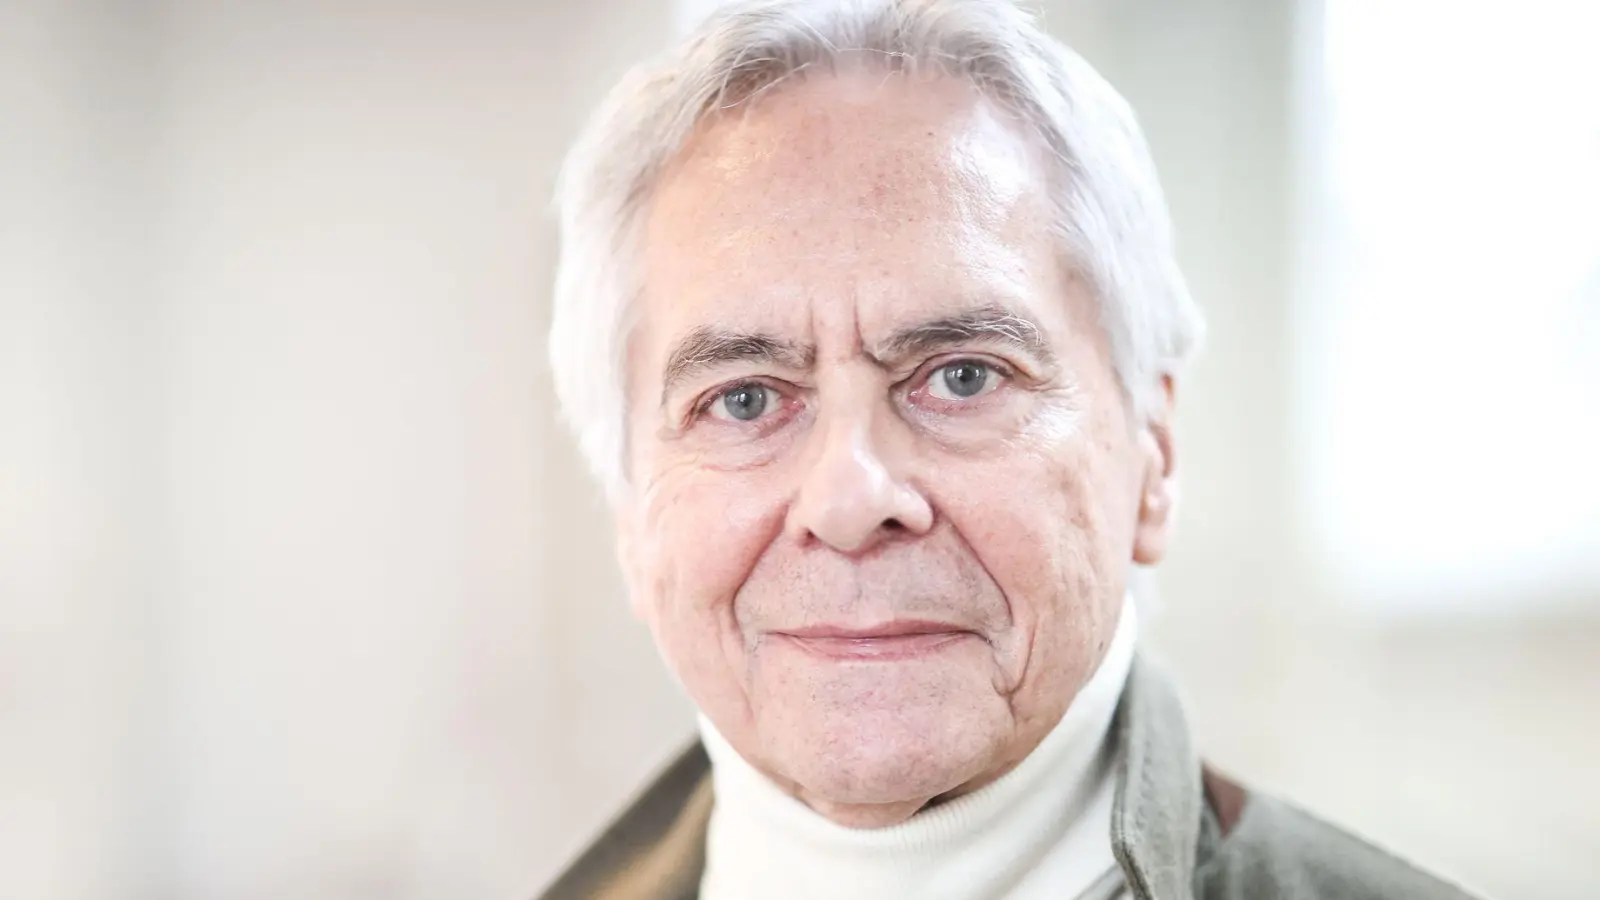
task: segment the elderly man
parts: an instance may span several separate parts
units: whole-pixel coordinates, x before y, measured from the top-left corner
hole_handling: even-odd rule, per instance
[[[548,898],[1447,898],[1461,893],[1273,798],[1246,792],[1199,762],[1171,686],[1137,653],[1137,606],[1127,599],[1135,568],[1162,560],[1175,508],[1174,384],[1202,329],[1174,260],[1164,199],[1133,115],[1111,87],[1016,8],[997,0],[760,0],[727,7],[681,45],[616,86],[569,157],[561,188],[563,244],[550,349],[562,405],[611,500],[631,602],[700,712],[700,739],[544,894]]]

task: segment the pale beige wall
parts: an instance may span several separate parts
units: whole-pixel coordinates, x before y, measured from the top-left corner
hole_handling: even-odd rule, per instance
[[[663,40],[669,13],[660,3],[221,3],[173,2],[166,37],[172,219],[166,320],[175,584],[166,608],[176,636],[165,688],[173,699],[175,882],[186,897],[485,897],[527,894],[637,777],[662,729],[648,697],[672,704],[642,635],[627,627],[596,503],[552,417],[542,345],[554,239],[546,209],[556,161],[588,106],[629,61]]]
[[[0,897],[109,898],[144,865],[132,823],[147,783],[150,695],[146,675],[157,660],[150,610],[153,553],[160,542],[146,518],[155,497],[154,399],[148,343],[151,290],[147,213],[153,134],[147,114],[156,89],[152,24],[94,2],[0,3]]]
[[[49,898],[526,896],[650,765],[641,755],[686,721],[686,709],[657,674],[644,636],[615,624],[624,615],[595,503],[552,419],[541,348],[554,237],[545,209],[556,161],[588,106],[629,61],[666,39],[672,16],[662,3],[40,3],[0,6],[0,223],[0,436],[0,859],[0,895]],[[661,702],[617,716],[617,694]]]

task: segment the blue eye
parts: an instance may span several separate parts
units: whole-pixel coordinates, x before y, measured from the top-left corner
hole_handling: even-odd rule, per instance
[[[771,404],[771,389],[760,384],[746,383],[730,388],[714,399],[708,410],[715,418],[745,422],[753,421],[761,417]]]
[[[954,362],[943,366],[933,372],[928,384],[931,394],[940,399],[953,401],[973,398],[989,391],[998,384],[998,378],[990,367],[980,362],[967,360]]]

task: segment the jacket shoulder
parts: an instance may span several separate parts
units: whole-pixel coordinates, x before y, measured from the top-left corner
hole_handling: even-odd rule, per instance
[[[1252,791],[1225,837],[1212,821],[1206,831],[1212,845],[1211,853],[1203,855],[1195,873],[1196,897],[1200,900],[1242,900],[1266,896],[1294,900],[1477,900],[1474,894],[1426,872],[1390,852],[1282,800]]]
[[[698,885],[704,866],[704,844],[713,801],[709,760],[700,742],[695,742],[670,764],[566,871],[540,894],[540,900],[691,900],[698,895]]]

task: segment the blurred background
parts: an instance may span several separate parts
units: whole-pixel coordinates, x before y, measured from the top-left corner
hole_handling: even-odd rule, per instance
[[[13,0],[0,4],[0,897],[53,899],[530,898],[691,732],[691,714],[620,595],[605,509],[555,420],[542,351],[555,239],[548,201],[559,156],[592,106],[629,63],[664,45],[714,4],[684,0],[278,0]],[[1180,673],[1201,742],[1219,764],[1501,898],[1576,900],[1600,891],[1600,56],[1600,6],[1586,0],[1056,0],[1042,4],[1048,27],[1099,66],[1139,110],[1168,189],[1189,279],[1211,319],[1211,344],[1180,393],[1185,509],[1150,640]]]

